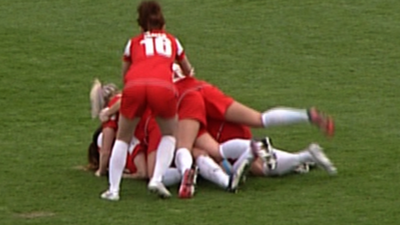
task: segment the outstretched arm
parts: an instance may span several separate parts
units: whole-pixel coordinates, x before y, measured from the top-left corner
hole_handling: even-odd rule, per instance
[[[112,148],[116,133],[114,129],[109,127],[107,127],[102,130],[103,135],[102,144],[100,151],[99,168],[96,172],[96,176],[99,176],[106,175]]]
[[[194,69],[186,56],[184,56],[184,58],[182,60],[178,61],[178,63],[182,70],[184,76],[194,76]]]
[[[123,61],[122,66],[122,71],[121,69],[122,75],[123,79],[124,78],[130,67],[132,63],[127,61]]]

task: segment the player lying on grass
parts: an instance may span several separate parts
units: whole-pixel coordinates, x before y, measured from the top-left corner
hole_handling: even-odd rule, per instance
[[[137,128],[135,132],[135,140],[139,140],[141,144],[142,143],[154,143],[142,147],[149,155],[145,158],[147,158],[147,165],[148,171],[152,171],[152,168],[154,168],[154,161],[155,153],[150,149],[157,149],[154,147],[160,138],[160,131],[157,132],[158,128],[155,123],[154,118],[148,117],[142,117]],[[230,191],[235,192],[238,187],[240,181],[242,176],[245,171],[245,166],[250,166],[249,162],[245,162],[242,160],[237,162],[237,165],[230,175],[225,175],[229,181],[224,188]],[[179,197],[183,198],[187,198],[192,196],[194,192],[191,188],[194,188],[196,174],[193,174],[190,185],[185,182],[181,182],[184,187],[186,195],[182,194],[182,188],[180,188]],[[207,156],[203,156],[198,160],[203,169],[205,165],[210,165],[210,164],[218,166],[211,158]],[[221,148],[221,151],[229,151],[230,147],[235,145],[235,140],[229,140],[225,143],[218,143],[218,148]],[[246,149],[242,149],[242,152],[236,150],[237,157],[232,157],[232,159],[237,159],[241,156],[244,160],[246,157],[241,155],[248,155],[248,151],[246,147]],[[217,152],[213,154],[220,158],[223,157]],[[112,106],[112,110],[116,108],[118,110],[118,104],[116,104],[117,107]],[[137,132],[139,127],[144,132]],[[141,135],[140,133],[147,134],[146,136]],[[113,116],[106,118],[113,118],[114,114]],[[207,140],[211,141],[215,142],[215,140]]]
[[[148,151],[148,145],[137,140],[137,141],[131,144],[128,155],[126,161],[123,177],[133,179],[143,179],[147,180],[153,171],[155,158],[155,151]],[[94,132],[92,141],[89,146],[88,151],[88,161],[89,163],[88,168],[92,171],[97,171],[99,167],[100,151],[101,153],[103,134],[101,133],[101,129],[98,129]],[[163,176],[162,181],[165,186],[171,186],[177,184],[181,181],[181,176],[179,171],[175,168],[170,167],[167,171]]]
[[[127,161],[122,162],[121,165],[125,166],[132,173],[135,173],[130,177],[144,178],[148,178],[152,176],[154,169],[157,148],[161,138],[161,133],[154,118],[149,110],[145,110],[145,111],[132,135],[133,136],[127,156]],[[96,149],[101,144],[101,148],[99,148],[99,160],[94,157],[89,157],[90,161],[92,165],[98,165],[98,167],[95,174],[98,176],[105,175],[107,172],[110,156],[118,127],[118,123],[119,117],[117,112],[103,121],[99,133],[101,133],[101,143],[95,145],[96,141],[95,138],[89,149],[92,156],[96,156]],[[104,106],[106,105],[105,109],[115,107],[119,110],[121,95],[115,84],[110,84],[102,85],[100,81],[96,79],[92,88],[91,93],[92,117],[96,117]],[[167,170],[166,174],[173,174],[172,170]],[[112,87],[112,91],[108,90]]]
[[[131,177],[143,178],[147,178],[152,175],[154,168],[157,147],[161,137],[161,133],[156,123],[149,110],[147,110],[140,120],[135,130],[133,139],[129,149],[129,153],[127,156],[126,169],[132,173]],[[110,84],[102,85],[99,80],[95,80],[94,84],[91,91],[92,113],[94,118],[99,113],[100,109],[103,105],[107,105],[106,110],[110,108],[116,112],[111,116],[104,119],[102,123],[102,132],[100,136],[101,144],[99,161],[96,157],[90,157],[93,166],[98,160],[98,168],[96,172],[97,177],[107,174],[108,162],[118,126],[118,112],[120,104],[121,95],[115,84]],[[226,189],[234,192],[237,188],[245,170],[245,166],[250,164],[244,161],[238,161],[238,164],[228,177],[230,182],[225,186]],[[182,182],[179,192],[180,198],[187,198],[192,196],[194,192],[194,185],[196,174],[193,174],[188,185],[187,180]],[[92,156],[96,156],[99,144],[96,145],[94,140],[91,145],[90,152]],[[223,151],[227,145],[228,147],[234,145],[234,140],[226,143],[217,144]],[[211,158],[204,156],[200,162],[208,162],[207,165],[213,162]],[[242,154],[248,155],[247,149],[243,149]],[[241,157],[240,151],[233,160]],[[171,170],[166,171],[168,174],[175,175]],[[218,152],[213,154],[221,158]],[[110,143],[103,148],[104,143]],[[113,91],[108,91],[111,86]],[[205,141],[216,141],[212,140],[202,140]],[[173,176],[170,180],[178,176]]]
[[[212,137],[218,142],[225,142],[228,140],[237,139],[236,144],[227,154],[236,155],[235,151],[245,148],[248,148],[249,143],[253,143],[254,151],[259,151],[256,156],[263,156],[256,159],[252,164],[251,173],[258,176],[280,176],[295,172],[296,173],[301,173],[308,172],[309,164],[316,164],[332,175],[336,174],[337,170],[318,144],[312,143],[304,149],[296,153],[292,153],[273,147],[269,138],[267,137],[257,142],[251,141],[251,133],[250,128],[246,126],[228,122],[209,119],[207,121],[207,130]],[[266,161],[265,157],[273,157]],[[220,159],[214,157],[219,163],[221,159]],[[226,155],[226,158],[230,159],[230,155]],[[224,167],[229,169],[229,165]],[[225,166],[228,162],[224,162]]]
[[[175,162],[178,168],[182,171],[190,171],[192,164],[191,151],[193,147],[200,149],[212,150],[214,159],[218,153],[219,146],[213,142],[211,137],[207,133],[201,131],[207,128],[207,124],[206,117],[222,121],[227,121],[258,128],[297,123],[301,122],[312,123],[321,129],[326,135],[331,136],[334,134],[334,126],[333,121],[330,117],[326,117],[313,108],[308,110],[283,107],[273,108],[261,113],[238,102],[226,95],[216,87],[204,81],[199,80],[193,77],[187,77],[183,76],[180,66],[174,63],[174,75],[176,79],[175,84],[179,92],[178,109],[179,121],[178,125],[177,148]],[[188,184],[192,183],[187,175],[192,173],[185,173],[182,182]]]
[[[197,148],[193,148],[193,155],[202,177],[212,182],[225,189],[232,191],[236,191],[242,176],[246,171],[240,170],[241,174],[234,176],[231,175],[232,171],[238,171],[238,166],[242,160],[252,160],[254,157],[254,152],[250,151],[250,145],[251,133],[249,128],[245,126],[227,122],[215,120],[208,118],[207,123],[208,127],[207,132],[203,131],[199,136],[203,136],[203,142],[208,142],[208,146],[215,146],[205,150]],[[263,158],[258,158],[252,165],[251,172],[256,175],[269,176],[282,175],[294,172],[304,172],[304,167],[307,168],[307,164],[315,161],[311,152],[316,152],[320,151],[319,147],[315,145],[310,145],[310,147],[302,152],[295,154],[273,148],[267,138],[264,144],[260,144],[261,150],[265,151]],[[147,166],[143,166],[145,160],[136,147],[132,154],[128,154],[126,165],[126,173],[123,177],[136,178],[147,178],[146,172],[135,172],[138,171],[145,171],[147,167],[150,171],[154,166],[154,160],[147,160]],[[170,168],[163,177],[163,182],[167,187],[180,181],[181,176],[176,168]],[[152,134],[142,139],[141,143],[149,143],[153,140],[159,140],[160,135],[148,128],[157,126],[151,126],[151,121],[149,117],[142,120],[147,122],[141,124],[146,124],[143,133]],[[221,162],[228,158],[233,164],[233,168],[226,172],[221,168],[217,162]],[[154,151],[150,151],[146,150],[146,145],[136,145],[143,148],[145,152],[150,152],[151,155],[147,157],[149,159],[154,157]],[[263,160],[267,155],[274,156],[274,161],[270,161]],[[95,149],[92,154],[96,156],[97,150],[97,145]],[[278,165],[270,165],[274,162]],[[95,156],[94,161],[98,160]],[[138,132],[135,132],[139,137]],[[214,156],[211,159],[210,155]]]
[[[247,125],[254,127],[268,127],[278,125],[302,122],[310,122],[318,127],[325,132],[328,136],[332,136],[334,132],[333,120],[329,117],[325,117],[314,108],[308,110],[302,109],[284,108],[280,107],[271,109],[263,113],[258,112],[238,102],[222,93],[219,89],[214,86],[203,81],[198,80],[193,77],[184,77],[178,65],[174,64],[174,73],[175,77],[184,79],[178,79],[175,83],[179,92],[180,97],[178,103],[179,124],[177,139],[177,150],[175,159],[175,163],[184,176],[183,177],[181,188],[193,191],[193,174],[191,149],[193,148],[193,144],[200,149],[213,149],[214,154],[218,154],[218,145],[213,144],[210,148],[210,139],[209,135],[205,135],[199,136],[200,129],[206,127],[206,117],[210,117],[216,119],[224,121],[229,121]],[[106,110],[102,112],[101,117],[107,118],[116,111],[110,110]],[[189,196],[194,194],[186,191],[184,195]]]

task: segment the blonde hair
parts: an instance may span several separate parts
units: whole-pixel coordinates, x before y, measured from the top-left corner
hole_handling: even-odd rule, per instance
[[[105,107],[105,106],[112,97],[119,93],[119,90],[117,86],[113,83],[109,83],[107,84],[102,86],[102,95],[104,102],[105,103],[103,107]]]
[[[111,83],[110,83],[103,85],[100,81],[100,80],[96,78],[93,83],[90,93],[91,111],[92,118],[96,118],[99,114],[101,110],[105,107],[113,96],[119,93],[119,89],[118,88],[115,84]]]

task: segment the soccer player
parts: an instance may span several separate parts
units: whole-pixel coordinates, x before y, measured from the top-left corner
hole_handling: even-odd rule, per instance
[[[137,179],[148,179],[151,174],[152,169],[149,168],[154,168],[155,158],[155,151],[151,151],[151,145],[145,140],[156,139],[158,138],[149,138],[152,132],[151,128],[147,130],[146,139],[136,139],[131,143],[126,160],[126,165],[124,171],[123,178]],[[99,167],[99,162],[103,139],[103,133],[101,133],[101,127],[94,132],[93,137],[88,149],[88,160],[89,164],[87,168],[92,171],[97,171]],[[170,186],[179,183],[181,179],[181,176],[179,172],[176,168],[169,168],[163,176],[162,181],[165,186]],[[147,124],[147,119],[145,119],[142,124]],[[141,121],[138,126],[140,128]],[[138,133],[140,131],[137,129]],[[96,177],[98,175],[95,173]],[[148,137],[147,134],[150,134]]]
[[[258,128],[262,127],[266,128],[272,126],[290,124],[304,122],[313,124],[320,128],[326,135],[331,136],[334,134],[334,125],[332,119],[323,115],[314,108],[307,110],[282,107],[273,108],[262,113],[248,107],[236,101],[222,92],[216,87],[204,81],[199,80],[193,77],[184,77],[179,65],[174,64],[174,72],[175,84],[179,93],[178,109],[179,119],[179,123],[177,149],[175,163],[181,171],[186,171],[191,168],[193,162],[190,156],[191,151],[194,146],[200,149],[208,149],[210,154],[215,158],[219,151],[220,146],[212,141],[212,137],[205,131],[203,135],[199,135],[199,130],[207,128],[206,117],[222,121],[227,121]],[[184,181],[190,185],[192,181]]]
[[[290,153],[286,151],[278,149],[272,146],[270,138],[267,137],[258,142],[253,142],[255,148],[262,152],[258,152],[257,156],[263,156],[255,160],[252,165],[251,171],[254,175],[263,176],[281,176],[298,171],[303,168],[307,168],[309,163],[318,165],[332,175],[336,174],[337,170],[333,164],[323,151],[323,150],[317,143],[312,143],[304,149],[296,153]],[[230,150],[229,154],[234,155],[242,148],[246,148],[251,142],[251,132],[248,126],[210,119],[207,122],[207,131],[220,143],[221,143],[234,139],[236,140],[236,146]],[[267,157],[272,159],[268,161],[263,159]],[[231,159],[231,157],[229,156],[225,158]]]
[[[148,184],[148,189],[162,197],[171,197],[170,193],[161,182],[163,175],[169,167],[173,159],[176,140],[175,136],[177,127],[176,109],[177,103],[175,88],[172,81],[172,64],[176,61],[180,64],[184,75],[190,75],[193,70],[178,39],[165,31],[165,22],[161,7],[156,1],[142,1],[137,8],[138,14],[138,23],[141,29],[142,33],[129,40],[125,48],[122,68],[122,72],[124,77],[124,88],[122,94],[119,123],[116,141],[113,147],[110,163],[109,174],[109,188],[100,196],[104,199],[111,200],[119,200],[119,194],[120,182],[130,141],[136,126],[145,109],[149,107],[157,118],[157,122],[160,128],[162,135],[157,151],[154,173]]]
[[[101,128],[102,138],[101,147],[99,153],[99,157],[98,168],[96,172],[95,171],[96,176],[101,176],[106,174],[108,168],[111,151],[116,135],[118,124],[118,114],[114,114],[114,115],[110,117],[103,121]],[[103,85],[99,80],[95,79],[93,86],[91,90],[92,116],[94,118],[98,116],[98,111],[106,106],[108,108],[120,102],[121,96],[120,91],[115,84],[111,83]]]

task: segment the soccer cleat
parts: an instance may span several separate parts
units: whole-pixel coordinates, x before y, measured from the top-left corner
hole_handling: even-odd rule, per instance
[[[244,180],[246,175],[249,171],[251,165],[249,161],[247,160],[243,160],[241,164],[237,167],[236,171],[230,176],[229,185],[227,189],[228,191],[236,193],[238,188],[241,181]]]
[[[337,169],[325,154],[322,149],[318,144],[312,143],[308,148],[308,150],[312,156],[316,164],[326,170],[330,175],[334,175],[337,174]]]
[[[325,133],[325,135],[330,137],[334,135],[334,123],[333,119],[329,116],[326,116],[324,115],[315,108],[310,108],[308,111],[309,118],[310,122],[316,126]]]
[[[309,167],[308,163],[304,163],[302,164],[301,164],[294,169],[294,172],[300,174],[304,174],[309,172],[310,171],[310,167]]]
[[[257,156],[263,160],[266,164],[268,168],[268,169],[273,170],[275,169],[277,165],[277,161],[276,156],[274,153],[270,138],[269,137],[265,137],[259,142],[258,142],[254,140],[251,141],[251,148],[254,155]]]
[[[184,173],[181,183],[179,191],[179,198],[191,198],[194,194],[195,190],[195,186],[197,177],[197,168],[187,169]]]
[[[159,197],[163,198],[167,198],[171,197],[171,195],[170,193],[164,185],[160,182],[153,181],[151,180],[148,185],[148,190],[153,193],[156,193]]]
[[[109,190],[105,191],[105,192],[101,194],[101,198],[106,200],[113,201],[118,201],[119,199],[119,194],[115,192],[110,192],[112,191]]]

